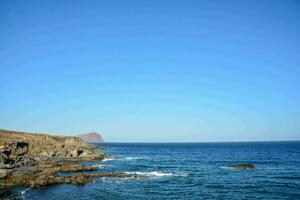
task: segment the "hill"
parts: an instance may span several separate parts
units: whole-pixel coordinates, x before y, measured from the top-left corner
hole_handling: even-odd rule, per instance
[[[85,142],[96,143],[104,142],[104,141],[101,135],[95,132],[90,132],[92,133],[83,134],[76,136],[79,137]]]

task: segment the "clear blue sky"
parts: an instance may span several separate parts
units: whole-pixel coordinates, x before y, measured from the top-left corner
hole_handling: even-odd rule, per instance
[[[19,1],[1,0],[0,8],[0,128],[17,130],[54,133],[70,135],[93,131],[100,132],[107,141],[140,141],[145,142],[206,141],[275,140],[300,140],[300,2],[287,0],[212,1],[195,0],[183,1],[167,0],[73,1]]]

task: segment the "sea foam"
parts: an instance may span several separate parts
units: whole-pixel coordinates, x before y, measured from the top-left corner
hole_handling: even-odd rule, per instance
[[[115,158],[105,158],[101,161],[103,162],[115,160]]]
[[[128,161],[135,160],[144,159],[141,157],[112,157],[110,158],[104,158],[102,161],[102,162],[111,161],[117,160],[122,161]]]
[[[99,169],[103,169],[107,167],[109,167],[109,165],[95,164],[91,166],[94,167],[95,167]]]
[[[185,173],[176,174],[174,173],[170,173],[158,171],[152,171],[150,172],[124,172],[125,174],[134,175],[138,175],[150,177],[157,177],[172,176],[187,176],[187,174]]]

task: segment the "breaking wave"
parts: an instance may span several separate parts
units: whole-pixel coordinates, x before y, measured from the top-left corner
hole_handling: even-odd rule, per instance
[[[218,168],[223,169],[232,170],[236,170],[235,169],[234,167],[227,166],[223,166]]]
[[[187,176],[187,174],[185,173],[176,174],[174,173],[169,173],[158,171],[153,171],[151,172],[123,172],[126,174],[134,175],[138,175],[150,177],[156,177],[171,176]]]
[[[101,161],[103,162],[115,160],[115,158],[105,158]]]
[[[124,161],[137,160],[142,159],[142,157],[122,157],[124,158],[120,158],[118,159]]]
[[[135,160],[144,159],[141,157],[120,157],[114,158],[116,157],[112,157],[108,158],[104,158],[102,161],[102,162],[111,161],[117,160],[122,161],[128,161]]]
[[[99,169],[103,169],[109,167],[109,165],[95,164],[91,166],[93,167],[97,167]]]

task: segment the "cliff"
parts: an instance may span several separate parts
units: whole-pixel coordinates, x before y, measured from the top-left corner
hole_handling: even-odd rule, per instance
[[[30,187],[40,187],[55,184],[65,183],[74,184],[82,184],[94,182],[99,177],[122,177],[145,178],[141,176],[133,175],[122,172],[100,173],[89,173],[87,172],[99,170],[96,166],[86,166],[81,162],[91,162],[103,160],[105,157],[96,146],[85,143],[80,137],[71,137],[41,134],[37,134],[20,132],[4,130],[0,129],[0,199],[6,196],[9,191],[15,187],[21,186]],[[59,172],[64,172],[68,175],[61,176]],[[72,172],[71,175],[67,173]]]
[[[0,129],[0,192],[4,191],[20,185],[35,187],[40,185],[44,185],[63,182],[63,178],[57,176],[57,172],[61,171],[66,172],[89,171],[95,169],[85,166],[78,162],[87,161],[91,161],[102,160],[104,157],[94,145],[87,144],[80,137],[70,137],[42,134],[38,134],[19,132]],[[74,176],[69,176],[69,182],[73,177]],[[87,182],[88,178],[83,180]],[[41,178],[37,179],[37,177],[45,177]]]
[[[101,135],[97,133],[93,132],[91,133],[79,135],[77,136],[80,137],[83,141],[87,142],[92,143],[97,143],[104,142],[104,141]]]
[[[36,134],[20,132],[4,130],[0,130],[0,168],[11,168],[23,166],[31,164],[31,165],[38,161],[47,159],[52,158],[58,158],[63,159],[70,158],[74,158],[78,157],[84,159],[82,158],[96,159],[102,155],[97,152],[99,152],[94,146],[87,144],[81,139],[77,137],[72,137],[58,136],[42,134]]]

